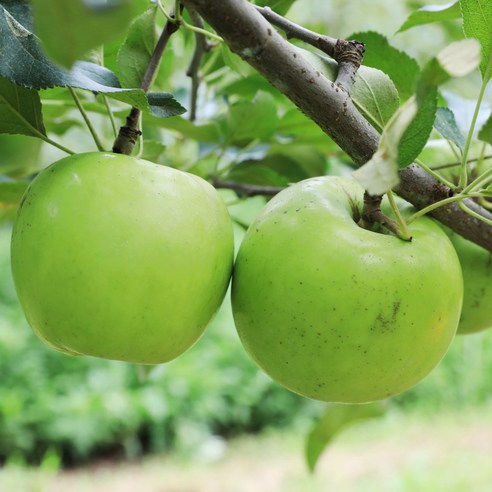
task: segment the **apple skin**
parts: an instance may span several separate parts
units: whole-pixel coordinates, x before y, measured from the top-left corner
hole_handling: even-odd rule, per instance
[[[424,217],[412,223],[413,241],[406,242],[393,235],[372,232],[359,227],[353,219],[351,201],[361,205],[364,189],[352,179],[331,176],[309,179],[293,185],[273,198],[250,227],[240,247],[233,274],[232,303],[236,326],[243,345],[259,366],[277,382],[306,397],[325,401],[359,403],[386,398],[404,391],[417,383],[437,365],[447,350],[456,332],[462,304],[463,282],[457,255],[445,233],[430,218]]]
[[[213,187],[197,176],[128,156],[108,153],[84,153],[62,159],[41,172],[26,191],[13,228],[11,251],[12,270],[17,293],[31,327],[44,342],[61,351],[144,364],[155,364],[168,361],[180,355],[198,339],[222,302],[230,279],[234,254],[232,223],[224,203]]]
[[[460,334],[469,334],[478,332],[486,329],[492,327],[492,300],[490,295],[492,283],[492,254],[483,248],[446,228],[446,231],[457,253],[462,268],[464,285],[464,294],[462,311],[457,333]]]

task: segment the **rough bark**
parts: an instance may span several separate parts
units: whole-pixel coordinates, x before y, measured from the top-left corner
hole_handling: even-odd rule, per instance
[[[361,165],[369,160],[377,149],[380,135],[359,113],[346,93],[312,67],[275,29],[252,4],[245,0],[182,0],[183,4],[196,10],[223,38],[230,48],[252,66],[308,116],[348,154],[356,164]],[[415,164],[401,171],[401,182],[397,190],[398,194],[420,208],[436,201],[441,197],[448,197],[450,192]],[[483,222],[467,214],[456,205],[449,205],[435,211],[432,215],[466,238],[492,251],[492,228]],[[486,218],[492,218],[491,214],[474,203],[466,203]]]

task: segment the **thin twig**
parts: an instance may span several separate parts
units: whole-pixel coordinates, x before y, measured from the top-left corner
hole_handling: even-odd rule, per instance
[[[130,155],[141,133],[139,126],[139,122],[141,111],[134,106],[126,119],[126,124],[120,128],[119,133],[113,145],[113,152]],[[141,88],[147,93],[157,72],[162,56],[170,38],[179,28],[180,24],[169,19],[166,23],[153,52],[142,81]],[[171,19],[175,15],[171,13]]]
[[[337,78],[335,82],[336,85],[349,93],[354,82],[356,73],[361,64],[365,48],[364,44],[356,41],[349,41],[341,39],[337,39],[325,36],[305,28],[291,21],[276,13],[270,7],[262,7],[256,6],[256,8],[263,16],[267,20],[272,24],[284,31],[288,39],[294,38],[305,42],[319,49],[337,61],[339,66]]]
[[[240,183],[229,181],[223,181],[218,179],[214,179],[212,184],[215,188],[230,189],[234,191],[239,195],[248,197],[257,196],[274,196],[286,188],[284,187],[266,186]]]
[[[436,166],[433,166],[431,169],[435,171],[448,168],[460,166],[461,165],[461,161],[457,161],[453,162]],[[477,162],[481,159],[479,158],[472,158],[474,159],[469,159],[468,158],[467,163],[472,163]],[[488,160],[492,159],[492,155],[488,155],[481,158],[483,160]]]
[[[263,16],[267,20],[272,24],[284,31],[288,39],[294,38],[305,42],[319,49],[333,58],[334,56],[336,45],[338,40],[329,36],[325,36],[305,28],[293,22],[278,14],[268,7],[264,7],[256,6],[256,8]]]
[[[193,56],[187,71],[186,75],[191,78],[190,114],[188,119],[195,122],[197,110],[197,101],[199,88],[201,81],[199,73],[200,64],[204,54],[210,50],[211,46],[204,34],[195,31],[195,48]],[[193,8],[188,10],[194,26],[198,27],[202,29],[204,27],[202,18],[199,15]]]

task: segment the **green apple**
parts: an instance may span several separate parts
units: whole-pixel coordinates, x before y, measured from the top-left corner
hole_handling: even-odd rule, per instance
[[[229,282],[233,259],[233,235],[231,221],[224,203],[211,185],[197,176],[127,156],[108,153],[85,153],[62,159],[41,172],[27,190],[17,216],[12,235],[12,267],[16,289],[28,321],[38,336],[49,345],[62,351],[145,364],[155,364],[171,360],[181,354],[198,339],[222,302]]]
[[[448,229],[445,229],[456,251],[462,268],[464,285],[464,294],[462,311],[457,333],[462,334],[474,333],[492,327],[492,304],[490,295],[492,283],[492,254],[483,248],[453,232]]]
[[[447,350],[456,332],[462,304],[463,288],[462,274],[456,252],[443,230],[429,218],[424,217],[411,224],[412,242],[406,242],[391,234],[369,231],[358,226],[354,219],[353,205],[360,207],[363,199],[363,188],[351,178],[321,177],[303,181],[288,188],[271,200],[249,229],[240,247],[233,275],[232,296],[234,319],[243,345],[258,365],[276,381],[297,393],[317,400],[357,403],[386,398],[404,391],[417,383],[437,365]]]

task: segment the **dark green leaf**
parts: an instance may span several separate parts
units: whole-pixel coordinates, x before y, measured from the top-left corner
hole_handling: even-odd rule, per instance
[[[173,116],[177,116],[182,114],[186,112],[186,109],[176,100],[172,94],[168,93],[148,93],[147,97],[152,115],[161,118],[167,118]]]
[[[398,165],[401,169],[412,163],[418,156],[427,142],[432,130],[434,124],[437,108],[437,87],[433,87],[426,91],[418,101],[418,110],[417,114],[403,135],[400,142],[399,149]]]
[[[479,132],[478,137],[480,140],[488,143],[492,145],[492,114],[487,121],[482,127]]]
[[[14,84],[4,78],[0,77],[0,133],[21,134],[31,136],[38,136],[46,134],[42,119],[41,104],[38,92],[33,90],[27,89]]]
[[[305,455],[309,470],[313,472],[320,457],[328,445],[338,434],[349,426],[362,421],[380,417],[384,415],[384,409],[382,403],[373,403],[364,405],[352,405],[334,404],[329,406],[324,414],[319,421],[308,434],[306,442]]]
[[[401,32],[414,27],[442,21],[457,19],[461,17],[460,5],[458,0],[454,0],[453,2],[443,5],[431,5],[425,6],[418,10],[412,13],[397,32]]]
[[[485,82],[488,82],[492,76],[492,2],[489,0],[460,0],[461,9],[462,11],[465,35],[470,38],[474,38],[480,41],[482,48],[482,60],[480,66],[481,72]]]
[[[463,151],[465,144],[465,138],[458,127],[454,113],[448,108],[440,107],[437,109],[436,118],[434,124],[435,129],[444,137],[448,140],[454,143]]]
[[[417,62],[407,54],[397,49],[390,45],[386,37],[376,32],[369,31],[351,34],[348,39],[354,39],[363,42],[366,46],[366,50],[364,55],[363,64],[367,66],[376,68],[387,74],[393,81],[402,100],[406,100],[415,92],[420,71]]]
[[[453,43],[441,51],[436,57],[429,61],[423,69],[418,83],[417,94],[418,111],[417,115],[408,128],[400,142],[399,159],[399,168],[404,167],[412,163],[423,149],[430,135],[436,118],[437,106],[438,86],[455,77],[463,76],[471,72],[478,66],[480,53],[478,43],[474,40],[466,40]]]
[[[11,4],[4,1],[0,6],[0,52],[5,56],[0,57],[0,75],[20,86],[36,90],[57,87],[64,87],[68,86],[88,90],[93,92],[102,93],[145,111],[150,110],[145,93],[139,89],[122,89],[117,78],[111,71],[92,63],[86,62],[77,62],[70,72],[55,65],[45,57],[40,48],[35,37],[20,21],[28,18],[29,11],[26,3],[18,4],[15,13],[20,13],[17,21],[5,8]]]
[[[136,19],[131,25],[124,43],[119,50],[117,56],[117,68],[116,72],[123,88],[138,88],[140,87],[150,59],[156,43],[156,32],[155,28],[156,6],[149,9]]]
[[[35,33],[40,38],[47,53],[53,60],[64,66],[69,67],[89,51],[119,36],[126,28],[137,12],[134,2],[130,0],[117,0],[102,2],[83,0],[31,0],[33,8]]]

